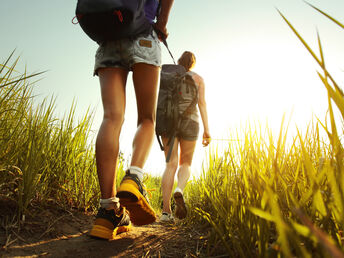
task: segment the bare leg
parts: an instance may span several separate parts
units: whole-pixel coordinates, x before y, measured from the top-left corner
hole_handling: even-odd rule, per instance
[[[182,190],[184,190],[191,173],[191,165],[196,144],[196,141],[189,141],[181,139],[180,142],[181,153],[180,156],[180,165],[177,176],[178,177],[178,181],[177,186],[178,187]]]
[[[181,188],[180,189],[176,190],[173,196],[176,203],[176,207],[175,216],[180,219],[184,219],[186,217],[187,213],[187,209],[186,207],[184,198],[182,193],[185,187],[190,176],[191,169],[190,169],[193,156],[194,148],[195,150],[196,141],[188,141],[181,139],[180,142],[181,153],[180,158],[180,166],[178,172],[178,181],[177,188]],[[181,190],[182,192],[179,191]]]
[[[133,65],[133,80],[136,94],[138,117],[138,127],[133,142],[133,151],[131,163],[131,166],[136,166],[142,169],[147,159],[153,142],[155,129],[155,118],[157,95],[157,90],[160,68],[152,65],[141,63]]]
[[[153,140],[155,128],[155,112],[156,106],[157,88],[159,76],[159,68],[148,64],[138,63],[133,66],[133,80],[136,94],[138,117],[138,127],[133,142],[133,151],[131,165],[142,169],[150,151]],[[129,171],[131,175],[123,179],[117,193],[117,197],[120,198],[121,205],[122,205],[129,211],[130,219],[134,225],[143,225],[153,223],[156,218],[155,212],[148,202],[148,200],[144,193],[144,187],[136,178],[140,180],[141,172],[136,170],[140,174],[133,178],[132,171]]]
[[[105,69],[100,69],[98,73],[100,82],[102,99],[104,111],[104,117],[96,139],[96,154],[97,170],[101,193],[101,198],[104,199],[110,198],[116,196],[116,169],[119,147],[119,137],[124,118],[125,106],[125,88],[128,71],[118,68],[107,68]]]
[[[163,205],[163,212],[172,213],[171,208],[171,196],[174,183],[175,174],[177,170],[178,166],[178,139],[175,139],[174,145],[172,151],[170,159],[168,163],[166,163],[166,167],[162,177],[162,185]],[[165,147],[165,157],[167,156],[168,150],[167,144],[168,142],[168,138],[163,138],[163,143]]]

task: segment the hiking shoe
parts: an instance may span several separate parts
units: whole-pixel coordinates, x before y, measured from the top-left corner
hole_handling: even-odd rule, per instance
[[[165,212],[163,212],[160,218],[160,222],[167,223],[174,223],[174,219],[172,214]]]
[[[116,214],[115,209],[108,210],[103,208],[99,208],[94,224],[90,232],[90,236],[98,238],[106,239],[110,240],[114,239],[116,235],[130,230],[131,226],[130,218],[129,217],[128,212],[125,208],[121,208],[119,214]]]
[[[175,192],[173,196],[175,201],[176,207],[175,216],[179,219],[184,219],[186,217],[187,213],[187,209],[184,201],[183,194],[180,192]]]
[[[129,211],[130,219],[134,225],[144,225],[153,223],[156,219],[155,213],[153,209],[150,205],[145,186],[141,182],[138,177],[134,174],[130,174],[129,170],[128,170],[121,183],[119,188],[117,192],[117,196],[120,200],[121,205],[123,205]]]

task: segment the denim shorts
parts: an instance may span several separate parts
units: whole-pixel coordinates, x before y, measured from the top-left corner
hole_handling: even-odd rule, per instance
[[[177,137],[182,139],[191,141],[195,141],[198,139],[199,131],[199,123],[189,118],[186,118],[182,119],[179,129],[177,133]]]
[[[113,67],[112,68],[118,67],[130,71],[132,70],[132,66],[137,63],[142,63],[149,64],[160,67],[161,65],[161,49],[160,42],[155,31],[153,31],[150,34],[138,37],[134,39],[126,39],[128,38],[113,41],[109,41],[101,43],[97,51],[95,56],[95,60],[94,75],[98,75],[98,70],[101,68]]]

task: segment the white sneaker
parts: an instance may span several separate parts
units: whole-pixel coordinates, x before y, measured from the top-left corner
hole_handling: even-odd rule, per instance
[[[160,218],[160,222],[169,223],[174,223],[174,219],[173,215],[166,212],[163,212]]]

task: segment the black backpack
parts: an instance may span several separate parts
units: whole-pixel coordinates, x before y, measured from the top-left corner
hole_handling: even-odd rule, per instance
[[[146,18],[145,11],[145,6],[146,0],[78,0],[76,10],[76,18],[78,22],[74,22],[74,18],[72,23],[79,23],[84,32],[93,40],[99,43],[108,40],[114,40],[123,38],[134,37],[143,34],[149,34],[152,30],[152,26]]]
[[[169,139],[167,146],[172,145],[166,157],[166,162],[168,162],[170,158],[175,138],[181,125],[181,121],[183,118],[187,118],[191,110],[198,104],[198,88],[191,75],[187,73],[184,67],[180,65],[175,65],[169,64],[164,66],[163,64],[160,75],[160,84],[157,107],[156,118],[156,124],[155,131],[161,150],[164,150],[160,137],[163,136]],[[188,94],[192,100],[186,107],[185,103],[181,103],[182,99],[180,94]]]

